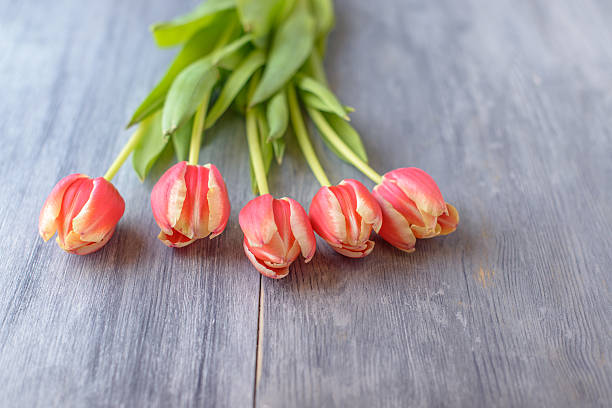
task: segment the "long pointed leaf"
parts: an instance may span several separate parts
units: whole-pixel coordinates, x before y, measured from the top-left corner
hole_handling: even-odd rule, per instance
[[[368,161],[367,154],[360,137],[356,130],[348,123],[334,114],[322,112],[320,112],[312,108],[307,108],[309,114],[315,123],[324,142],[339,158],[350,163],[350,161],[330,143],[327,136],[328,132],[333,132],[360,158],[367,163]]]
[[[203,100],[205,96],[209,96],[219,78],[220,74],[216,66],[221,60],[246,44],[252,39],[252,35],[245,35],[224,47],[213,52],[208,56],[196,61],[186,68],[180,73],[172,84],[167,96],[163,111],[162,122],[162,129],[165,134],[171,134],[177,130],[180,125],[194,113],[199,105]]]
[[[272,140],[278,139],[283,137],[287,129],[289,117],[286,94],[285,94],[284,90],[279,92],[271,98],[267,104],[266,111],[266,115],[270,130],[268,138]]]
[[[257,46],[262,47],[265,45],[267,35],[271,30],[276,17],[283,6],[284,0],[236,0],[237,11],[244,30],[253,34],[255,38],[255,42]]]
[[[251,107],[261,102],[275,93],[286,84],[289,79],[294,75],[307,58],[313,48],[315,32],[315,23],[304,2],[300,0],[288,18],[283,22],[275,33],[268,59],[262,78],[250,102]]]
[[[276,139],[270,140],[274,151],[274,155],[278,165],[281,165],[282,163],[285,151],[286,145],[284,138],[280,138]]]
[[[186,161],[188,158],[191,136],[192,134],[193,122],[193,116],[182,124],[172,136],[172,142],[177,160],[178,161]]]
[[[333,113],[346,120],[348,120],[348,115],[343,105],[338,100],[331,90],[328,89],[325,85],[314,79],[303,75],[298,75],[296,83],[302,94],[304,103],[311,107],[327,112]]]
[[[218,120],[231,104],[252,75],[259,68],[265,63],[265,54],[259,50],[253,50],[229,77],[225,83],[215,103],[210,110],[206,119],[206,128],[210,128]]]
[[[211,53],[217,44],[218,39],[225,28],[227,18],[233,14],[228,12],[215,19],[213,23],[198,32],[186,43],[173,62],[163,77],[134,113],[127,127],[129,127],[139,122],[159,109],[163,106],[167,93],[176,77],[188,66],[203,57]],[[234,18],[237,18],[234,12]]]
[[[174,133],[182,123],[194,114],[197,108],[206,96],[210,94],[219,78],[219,72],[217,68],[213,67],[209,59],[206,58],[192,64],[179,75],[173,83],[168,94],[166,102],[164,106],[162,118],[162,130],[165,135]]]
[[[332,0],[310,0],[311,7],[317,23],[316,34],[316,44],[318,52],[322,55],[325,55],[326,42],[326,38],[329,32],[333,27],[335,23],[335,18]]]
[[[139,142],[133,152],[132,159],[133,167],[141,181],[143,182],[151,168],[166,146],[168,141],[168,137],[162,135],[161,122],[161,110],[149,117],[140,124],[142,135]]]
[[[151,31],[158,46],[163,47],[173,46],[187,41],[193,34],[202,28],[207,26],[213,22],[217,14],[222,11],[231,9],[235,7],[235,0],[207,0],[194,9],[192,12],[169,21],[155,24],[151,27]]]

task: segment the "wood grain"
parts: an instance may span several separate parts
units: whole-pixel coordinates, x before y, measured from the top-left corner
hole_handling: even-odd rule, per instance
[[[352,122],[362,134],[373,166],[381,171],[407,165],[422,167],[436,178],[446,199],[460,209],[460,230],[448,237],[418,242],[417,252],[407,256],[378,239],[372,256],[356,261],[337,256],[322,240],[311,264],[296,263],[286,280],[261,280],[242,253],[237,213],[251,197],[242,118],[228,114],[207,137],[200,161],[214,161],[227,181],[233,209],[229,227],[221,237],[173,252],[160,245],[148,203],[152,181],[141,184],[128,165],[114,179],[128,206],[113,240],[104,249],[88,257],[71,256],[37,237],[37,212],[56,180],[74,171],[100,176],[130,134],[121,130],[131,112],[162,73],[174,52],[157,50],[146,29],[150,23],[189,10],[197,1],[101,1],[14,2],[0,0],[0,85],[0,130],[4,144],[0,152],[0,385],[1,406],[258,406],[262,407],[529,406],[612,406],[612,298],[610,294],[612,230],[612,97],[611,4],[597,0],[545,2],[468,0],[439,2],[338,0],[338,24],[331,36],[326,64],[332,86],[344,101],[357,109]],[[290,195],[306,206],[318,187],[292,140],[281,172],[274,168],[269,182],[276,196]],[[349,166],[336,160],[317,139],[315,144],[332,182],[351,177],[373,186]],[[164,170],[156,167],[152,180]]]

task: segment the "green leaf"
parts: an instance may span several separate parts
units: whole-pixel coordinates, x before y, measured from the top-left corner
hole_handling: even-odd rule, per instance
[[[328,87],[328,82],[320,54],[317,49],[313,49],[305,64],[301,70],[307,75],[312,77],[324,85]]]
[[[309,13],[304,1],[299,1],[289,16],[279,27],[275,34],[261,82],[259,84],[250,102],[250,107],[265,100],[282,88],[297,71],[307,58],[313,48],[315,24],[313,18]]]
[[[139,142],[133,151],[132,160],[133,167],[141,181],[144,181],[149,171],[166,146],[168,141],[168,137],[163,135],[161,127],[161,110],[150,116],[139,125],[141,127],[138,131],[143,132]]]
[[[284,90],[281,90],[272,97],[267,104],[266,116],[269,126],[269,133],[268,140],[275,140],[283,137],[287,129],[289,116],[287,102],[286,94]]]
[[[351,125],[341,118],[334,114],[322,112],[323,115],[331,127],[336,133],[358,157],[367,163],[368,159],[367,154],[360,137],[358,133]],[[322,132],[320,132],[326,145],[341,159],[350,163],[347,159],[330,144]]]
[[[219,96],[207,115],[205,128],[210,128],[221,116],[231,104],[252,75],[259,68],[265,63],[265,54],[259,50],[252,51],[228,78],[223,87]]]
[[[169,21],[155,24],[151,27],[151,31],[158,46],[163,47],[173,46],[185,42],[195,33],[202,28],[210,25],[221,12],[235,8],[235,0],[207,0],[194,9],[192,12]]]
[[[297,1],[304,1],[302,0],[283,0],[282,5],[277,14],[275,24],[276,25],[278,26],[280,22],[286,20],[292,11]]]
[[[312,78],[302,75],[298,75],[296,83],[301,92],[302,99],[307,106],[314,108],[318,110],[333,113],[346,120],[349,120],[346,110],[333,93],[326,86]]]
[[[224,31],[227,19],[222,16],[218,16],[213,23],[196,33],[184,46],[173,62],[164,76],[138,108],[133,115],[127,127],[129,127],[139,122],[159,109],[163,106],[167,93],[176,77],[188,66],[203,57],[211,53],[217,44],[218,39]]]
[[[178,161],[185,161],[188,159],[190,143],[191,139],[194,118],[193,116],[182,125],[178,129],[172,136],[172,141],[177,160]]]
[[[165,134],[170,134],[176,131],[180,125],[194,113],[204,98],[210,95],[220,76],[219,70],[216,67],[220,60],[237,50],[247,43],[253,38],[249,35],[245,35],[239,39],[212,53],[208,56],[201,59],[191,64],[180,73],[172,84],[167,96],[163,111],[162,120],[162,129]]]
[[[223,69],[230,72],[236,70],[251,51],[250,47],[245,46],[225,57],[219,61],[218,66]]]
[[[332,0],[310,0],[311,7],[313,11],[314,16],[317,23],[316,30],[317,48],[321,55],[325,55],[326,41],[326,37],[335,24],[335,18]]]
[[[274,151],[274,155],[279,166],[280,165],[281,165],[285,151],[286,145],[284,138],[278,138],[280,139],[275,139],[271,140],[271,143]]]
[[[244,86],[239,92],[235,98],[235,99],[232,105],[234,109],[235,110],[240,113],[244,115],[246,113],[248,94],[248,87]]]
[[[210,59],[205,58],[194,63],[187,68],[177,77],[169,91],[167,97],[163,110],[162,121],[162,130],[165,135],[169,135],[175,132],[187,119],[193,115],[198,107],[202,102],[212,91],[219,78],[219,73],[218,69],[212,66]]]
[[[284,0],[236,0],[236,5],[239,17],[245,32],[251,32],[254,36],[255,44],[259,47],[265,46],[267,36],[271,30],[277,15],[282,8]]]
[[[275,155],[272,143],[268,141],[269,130],[267,121],[262,109],[258,108],[254,108],[257,121],[258,130],[263,162],[266,174],[268,174],[271,166],[272,161]],[[250,167],[251,173],[251,183],[252,189],[255,195],[259,194],[254,171],[252,166]]]

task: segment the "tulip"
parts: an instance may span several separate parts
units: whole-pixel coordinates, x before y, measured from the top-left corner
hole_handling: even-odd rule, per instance
[[[369,239],[372,229],[377,232],[380,230],[382,222],[382,213],[379,205],[367,188],[357,180],[348,179],[343,181],[336,186],[329,187],[325,186],[321,187],[313,199],[309,211],[309,215],[314,231],[327,242],[339,253],[348,257],[360,258],[369,254],[374,249],[374,242]]]
[[[84,255],[94,252],[106,244],[114,233],[116,225],[124,213],[125,205],[123,198],[111,183],[102,177],[92,179],[84,174],[71,174],[58,182],[50,193],[41,211],[39,219],[39,232],[45,243],[57,232],[57,243],[63,250],[80,255]]]
[[[161,230],[158,238],[166,245],[170,247],[183,247],[190,244],[196,240],[208,236],[212,239],[222,233],[228,222],[230,211],[230,205],[225,183],[218,169],[213,164],[201,165],[191,165],[184,161],[176,164],[166,171],[153,188],[151,195],[151,204],[154,217]]]
[[[399,249],[408,252],[413,252],[417,238],[427,238],[449,234],[455,230],[459,221],[458,211],[451,205],[445,202],[435,181],[423,170],[416,168],[400,168],[387,173],[383,177],[381,183],[374,188],[373,194],[380,205],[383,216],[383,220],[379,235],[388,242]]]
[[[269,194],[264,194],[250,201],[241,211],[239,215],[239,223],[244,234],[243,248],[248,258],[258,271],[265,276],[276,279],[287,276],[291,263],[296,260],[300,252],[307,262],[311,261],[316,249],[316,241],[312,227],[305,211],[298,202],[290,198],[275,199]]]

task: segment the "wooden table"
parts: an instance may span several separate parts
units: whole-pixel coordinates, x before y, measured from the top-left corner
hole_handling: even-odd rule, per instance
[[[293,407],[502,406],[596,407],[612,405],[612,297],[610,291],[612,263],[612,8],[606,0],[508,1],[337,1],[338,19],[326,64],[332,86],[345,102],[356,108],[352,121],[363,137],[374,167],[383,171],[403,166],[420,166],[436,178],[446,199],[460,209],[461,225],[452,236],[419,242],[415,254],[404,254],[377,238],[374,254],[360,261],[337,256],[322,240],[312,264],[295,263],[289,276],[279,281],[260,278],[243,254],[237,215],[251,197],[244,124],[239,116],[229,115],[207,136],[200,160],[215,162],[227,181],[233,209],[230,223],[222,237],[173,251],[159,243],[149,204],[150,188],[163,169],[155,168],[151,180],[141,184],[128,164],[114,179],[128,206],[113,240],[100,252],[84,257],[65,254],[54,243],[44,244],[37,233],[38,211],[56,180],[74,171],[100,176],[129,136],[123,127],[133,110],[163,72],[174,51],[157,51],[147,30],[148,24],[186,11],[198,1],[120,0],[39,2],[0,0],[0,133],[0,235],[0,406],[161,406]],[[269,178],[275,195],[291,195],[307,207],[318,187],[292,139],[285,164]],[[333,182],[352,177],[370,184],[356,170],[334,158],[317,140],[317,148]],[[264,314],[258,332],[259,307]]]

